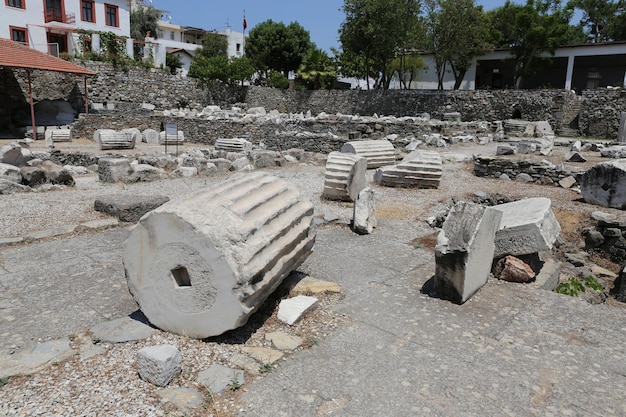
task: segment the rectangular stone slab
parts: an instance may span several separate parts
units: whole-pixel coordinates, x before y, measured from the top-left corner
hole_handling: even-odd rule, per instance
[[[553,245],[560,233],[561,228],[551,209],[551,199],[540,197],[542,198],[530,198],[494,206],[493,209],[502,213],[502,219],[495,237],[495,250],[494,257],[498,258],[508,255],[516,256],[551,250]]]

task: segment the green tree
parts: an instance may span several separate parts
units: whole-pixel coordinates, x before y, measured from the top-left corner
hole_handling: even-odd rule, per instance
[[[543,64],[548,60],[544,54],[548,53],[552,55],[557,47],[567,42],[570,29],[569,21],[574,10],[570,7],[562,8],[559,0],[527,0],[526,5],[516,5],[507,0],[503,6],[490,11],[488,15],[491,27],[493,31],[490,36],[496,47],[510,48],[512,55],[511,61],[513,81],[516,88],[521,88],[524,78],[531,76],[541,69]]]
[[[191,77],[198,79],[201,85],[207,85],[219,81],[226,83],[229,81],[229,77],[228,58],[221,56],[217,56],[207,57],[203,55],[197,55],[192,61],[188,75]]]
[[[400,83],[402,89],[410,89],[411,84],[417,77],[419,71],[427,68],[426,64],[420,54],[408,51],[401,54],[391,61],[390,72],[396,75]]]
[[[351,77],[359,80],[363,80],[367,81],[369,77],[375,78],[376,74],[372,67],[366,68],[365,63],[364,55],[358,55],[350,51],[340,51],[335,49],[331,49],[334,55],[335,63],[339,73],[340,74],[345,77]]]
[[[229,80],[231,84],[239,83],[243,86],[244,82],[250,80],[254,74],[255,70],[249,58],[245,56],[237,57],[231,58],[228,68]]]
[[[177,70],[183,67],[183,63],[179,55],[177,55],[173,53],[167,53],[166,56],[166,65],[168,68],[171,74],[175,75],[177,72]]]
[[[143,42],[148,34],[152,37],[156,39],[158,36],[157,28],[158,30],[157,22],[159,18],[159,12],[154,7],[150,6],[151,7],[143,7],[131,12],[130,17],[130,32],[131,38]],[[139,57],[143,54],[142,43],[134,43],[133,48],[135,57]]]
[[[606,36],[610,39],[614,41],[626,41],[626,5],[619,14],[614,15],[610,21],[605,29]]]
[[[619,16],[626,12],[626,2],[622,0],[616,2],[605,0],[571,0],[570,5],[582,11],[583,15],[580,24],[584,27],[589,40],[594,43],[618,40],[612,37],[615,35],[616,23],[620,21]]]
[[[157,28],[158,30],[157,22],[159,19],[159,12],[154,7],[150,6],[151,7],[143,7],[131,12],[130,19],[130,34],[132,39],[143,41],[145,38],[148,32],[150,32],[150,36],[156,39],[158,37]]]
[[[281,22],[275,23],[270,19],[255,26],[250,32],[246,40],[246,48],[245,52],[256,69],[266,76],[269,70],[281,71],[286,77],[290,71],[296,71],[301,64],[304,57],[311,47],[310,34],[298,22],[293,22],[287,25]]]
[[[337,77],[336,65],[326,52],[321,49],[315,47],[309,50],[297,72],[298,77],[302,80],[306,88],[315,90],[320,89],[326,89],[332,86]]]
[[[487,43],[488,33],[486,17],[481,7],[474,4],[474,0],[427,0],[429,37],[437,66],[438,82],[438,88],[443,89],[443,78],[448,64],[455,78],[454,90],[459,88],[467,71],[473,63],[476,57],[483,53],[490,47]]]
[[[212,57],[216,56],[227,57],[228,55],[228,41],[226,36],[215,32],[211,32],[204,35],[202,42],[202,47],[198,50],[197,54],[207,57]]]
[[[406,46],[407,39],[411,38],[412,30],[416,27],[420,10],[420,4],[418,0],[344,0],[344,10],[346,17],[339,30],[340,40],[343,51],[349,54],[348,56],[362,56],[364,73],[374,73],[377,88],[388,88],[392,76],[389,72],[390,64]]]

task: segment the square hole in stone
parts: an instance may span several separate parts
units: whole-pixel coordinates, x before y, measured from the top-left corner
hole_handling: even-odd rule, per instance
[[[178,266],[171,270],[171,274],[178,287],[190,287],[191,285],[190,277],[187,270],[184,266]]]

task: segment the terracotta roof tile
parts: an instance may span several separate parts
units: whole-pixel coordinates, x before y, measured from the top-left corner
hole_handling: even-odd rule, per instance
[[[80,66],[53,56],[30,48],[14,41],[0,38],[0,67],[19,68],[36,69],[41,70],[61,72],[91,75],[95,75],[95,72]]]

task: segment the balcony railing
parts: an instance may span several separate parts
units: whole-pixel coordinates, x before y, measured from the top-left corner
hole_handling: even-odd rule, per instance
[[[67,24],[75,24],[75,14],[73,13],[63,14],[60,9],[48,9],[44,11],[45,15],[45,23],[54,22],[59,22]]]

